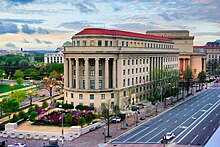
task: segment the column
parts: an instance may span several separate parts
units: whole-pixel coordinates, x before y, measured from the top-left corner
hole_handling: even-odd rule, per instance
[[[64,62],[64,87],[68,87],[68,74],[69,76],[68,67],[68,59],[65,59]]]
[[[95,58],[95,89],[99,89],[99,58]]]
[[[72,76],[73,78],[72,65],[72,60],[73,59],[69,58],[69,88],[72,88],[72,82],[73,84]]]
[[[75,82],[76,86],[75,84],[77,90],[79,87],[79,59],[77,58],[75,58],[75,63],[76,61],[75,66],[76,64],[76,69],[75,74],[76,72],[75,76],[75,80],[76,84]]]
[[[89,59],[87,58],[83,59],[85,60],[85,89],[89,89]]]
[[[182,59],[183,70],[185,70],[185,59]]]
[[[109,60],[107,57],[105,60],[105,88],[108,89],[109,87]]]
[[[116,70],[117,72],[116,65],[116,58],[114,58],[113,63],[113,88],[116,88]]]

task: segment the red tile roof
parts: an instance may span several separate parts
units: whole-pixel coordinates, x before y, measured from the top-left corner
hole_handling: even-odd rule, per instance
[[[208,49],[220,49],[220,46],[193,46],[193,49],[201,49],[199,48]]]
[[[93,35],[91,34],[100,35],[106,35],[123,36],[133,37],[140,38],[145,38],[147,39],[158,40],[171,42],[173,41],[168,38],[159,36],[158,36],[143,34],[131,32],[124,31],[118,30],[110,30],[98,28],[85,28],[85,29],[74,35]]]

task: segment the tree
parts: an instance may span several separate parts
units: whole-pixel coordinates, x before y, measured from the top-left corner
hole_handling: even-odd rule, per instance
[[[18,91],[15,91],[9,95],[10,98],[14,98],[18,100],[19,103],[23,102],[26,97],[26,91],[16,90]]]
[[[26,77],[30,77],[30,79],[36,79],[36,77],[38,73],[38,71],[37,70],[33,68],[28,68],[30,69],[26,69],[24,72],[24,76]]]
[[[26,113],[23,111],[19,111],[18,115],[20,119],[26,118]]]
[[[24,82],[24,80],[20,77],[16,79],[16,82],[19,84],[17,85],[22,85]]]
[[[63,73],[64,73],[64,68],[63,64],[57,63],[54,63],[50,64],[49,70],[48,70],[50,74],[52,71],[56,71],[58,74]]]
[[[29,106],[28,112],[29,116],[31,113],[32,111],[33,113],[34,109],[32,105],[30,108]]]
[[[49,105],[45,100],[42,104],[42,108],[47,108]]]
[[[24,76],[23,72],[20,70],[16,70],[14,74],[14,76],[16,79],[19,78],[23,78]]]
[[[204,83],[206,80],[206,75],[204,71],[201,71],[198,75],[199,82]]]
[[[0,104],[0,106],[4,113],[8,114],[9,118],[9,122],[10,120],[11,114],[18,111],[19,109],[19,103],[17,99],[15,98],[7,98],[9,99],[4,98]]]
[[[82,127],[84,126],[86,122],[84,117],[80,117],[78,120],[78,125]]]
[[[71,113],[67,113],[65,116],[65,122],[69,124],[71,123],[73,118]]]
[[[24,60],[20,60],[19,63],[19,65],[21,69],[24,69],[29,67],[29,63],[28,60],[22,59]]]
[[[33,122],[35,122],[37,115],[38,115],[37,112],[31,112],[30,117],[29,115],[29,120]]]
[[[50,75],[51,78],[54,78],[58,80],[60,76],[55,70],[51,72]]]
[[[79,110],[83,110],[83,105],[80,104],[76,106],[75,109]]]
[[[183,72],[184,75],[185,85],[187,92],[187,96],[188,94],[190,85],[190,81],[192,78],[192,71],[189,67]]]
[[[110,134],[110,119],[109,121],[110,117],[110,101],[109,101],[106,103],[105,104],[102,110],[102,115],[106,120],[107,118],[108,124],[108,131],[107,136],[110,137],[111,137]]]
[[[4,78],[6,75],[6,74],[5,70],[0,70],[0,79]]]
[[[120,112],[120,107],[117,105],[115,105],[113,109],[113,112],[116,114],[114,115],[118,115]]]
[[[87,113],[85,116],[86,123],[89,125],[92,121],[92,118],[94,117],[90,116],[92,115]]]
[[[13,113],[12,122],[16,122],[20,119],[18,114],[15,113],[14,115]]]

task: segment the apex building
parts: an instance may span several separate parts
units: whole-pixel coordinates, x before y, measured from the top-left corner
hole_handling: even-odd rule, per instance
[[[153,71],[158,71],[164,69],[172,69],[170,70],[178,69],[179,51],[172,46],[174,46],[174,42],[166,37],[135,33],[117,30],[112,30],[93,28],[87,28],[75,34],[72,38],[72,45],[64,47],[64,80],[65,96],[64,100],[71,103],[75,106],[79,104],[93,106],[96,108],[101,108],[108,102],[112,107],[115,105],[119,105],[121,109],[124,109],[130,105],[145,101],[150,94],[151,84],[156,78],[156,77]]]

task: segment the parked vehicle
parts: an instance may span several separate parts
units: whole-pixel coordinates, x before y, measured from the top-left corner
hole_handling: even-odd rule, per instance
[[[8,145],[8,147],[27,147],[26,144],[20,143],[15,143],[11,145]]]
[[[169,140],[175,137],[174,133],[169,132],[165,134],[165,140]]]
[[[113,117],[111,120],[111,122],[116,122],[114,123],[119,122],[121,121],[121,118],[117,116]]]
[[[0,140],[0,147],[5,147],[6,143],[6,140]]]

